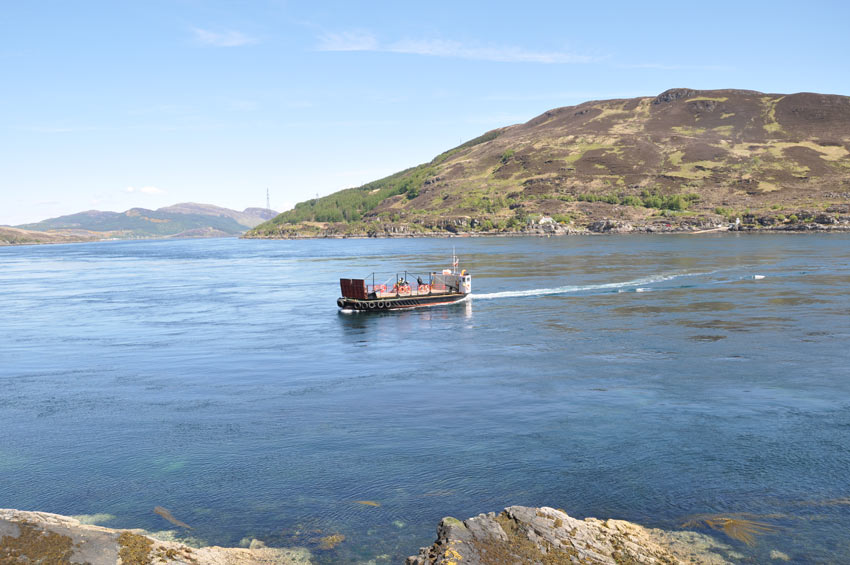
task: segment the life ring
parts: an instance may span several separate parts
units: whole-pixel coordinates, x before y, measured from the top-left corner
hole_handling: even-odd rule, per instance
[[[418,294],[429,294],[430,292],[430,288],[428,284],[422,284],[424,285],[419,285],[418,290]]]
[[[411,291],[410,286],[408,285],[401,285],[398,290],[398,294],[403,295],[410,295]]]

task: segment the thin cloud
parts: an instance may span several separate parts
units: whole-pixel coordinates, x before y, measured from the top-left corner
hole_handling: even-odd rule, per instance
[[[596,58],[589,56],[557,51],[533,51],[513,46],[469,46],[457,41],[445,40],[404,40],[390,45],[385,50],[390,52],[399,53],[495,62],[521,63],[560,64],[578,64],[594,62]]]
[[[216,32],[199,28],[192,28],[195,41],[203,45],[218,47],[234,47],[248,45],[258,43],[257,39],[246,35],[237,31],[230,31]]]
[[[365,51],[394,53],[495,62],[553,64],[578,64],[596,62],[600,58],[560,51],[534,51],[515,46],[491,46],[469,45],[458,41],[437,39],[412,40],[408,39],[386,44],[382,44],[374,35],[365,31],[350,31],[338,33],[324,33],[319,38],[318,51]]]
[[[519,123],[524,123],[530,119],[529,115],[511,114],[496,114],[494,115],[489,115],[471,116],[463,120],[465,123],[484,126],[494,126],[501,127]]]
[[[319,45],[317,49],[320,51],[381,51],[377,39],[371,34],[365,31],[347,31],[349,32],[334,33],[326,32],[319,37]]]
[[[639,69],[662,70],[668,71],[673,70],[687,70],[710,71],[726,71],[733,70],[733,67],[721,65],[683,65],[652,63],[640,63],[638,64],[625,64],[615,65],[619,68],[628,69]]]
[[[124,189],[124,192],[131,193],[140,193],[150,195],[155,195],[166,194],[166,191],[157,187],[153,186],[135,187],[129,186]]]
[[[317,128],[321,127],[326,128],[357,128],[387,126],[397,126],[410,122],[405,122],[398,120],[340,120],[338,121],[298,121],[281,123],[281,127],[295,128],[304,127]]]
[[[16,128],[22,131],[27,131],[35,133],[72,133],[98,131],[104,131],[112,128],[89,126],[20,126]]]
[[[564,91],[560,92],[542,92],[520,93],[496,93],[483,96],[482,100],[488,101],[509,102],[567,101],[574,100],[584,101],[595,100],[640,97],[642,93],[605,93],[589,91]]]

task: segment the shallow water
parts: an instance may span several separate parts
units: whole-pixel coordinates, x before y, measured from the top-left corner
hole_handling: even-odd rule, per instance
[[[798,562],[850,561],[850,291],[850,237],[843,235],[710,235],[701,236],[292,241],[211,240],[118,242],[0,249],[0,506],[73,514],[111,513],[110,527],[175,528],[152,510],[159,505],[195,529],[187,534],[209,543],[232,545],[253,536],[273,545],[306,545],[328,562],[397,562],[433,540],[435,525],[444,514],[464,517],[514,504],[559,506],[572,515],[624,518],[655,527],[676,528],[700,513],[749,513],[778,527],[749,546],[713,533],[759,563],[775,548]],[[403,312],[344,314],[336,310],[337,278],[405,270],[422,273],[445,266],[453,245],[473,278],[473,298],[464,304]],[[333,550],[318,550],[319,537],[339,532],[346,540]]]

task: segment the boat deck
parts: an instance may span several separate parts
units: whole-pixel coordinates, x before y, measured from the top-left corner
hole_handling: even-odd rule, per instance
[[[418,289],[416,289],[409,292],[394,292],[390,291],[386,292],[376,292],[375,294],[377,299],[397,298],[420,297],[440,295],[456,294],[456,292],[449,291],[448,289],[436,290],[432,289],[427,292],[420,293]]]

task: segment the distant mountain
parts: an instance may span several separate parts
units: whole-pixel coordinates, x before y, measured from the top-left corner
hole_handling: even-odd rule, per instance
[[[215,216],[222,216],[231,218],[241,225],[251,228],[278,215],[276,211],[268,209],[255,207],[247,208],[241,212],[225,208],[207,204],[189,203],[182,203],[158,209],[157,212],[168,212],[180,214]]]
[[[741,218],[744,223],[785,229],[809,219],[844,224],[849,218],[837,216],[850,204],[850,97],[808,93],[785,95],[742,90],[698,90],[675,88],[652,97],[595,101],[551,110],[525,123],[494,130],[435,157],[432,161],[362,186],[304,202],[249,232],[245,237],[296,237],[354,235],[402,235],[457,232],[488,233],[524,231],[543,222],[566,229],[595,229],[608,226],[709,225]]]
[[[103,238],[129,238],[192,237],[217,237],[238,235],[262,222],[274,217],[278,212],[259,208],[247,208],[241,212],[206,204],[183,203],[155,210],[134,208],[121,213],[92,210],[45,220],[35,223],[15,226],[20,229],[46,232],[58,230],[82,230],[93,233]]]

